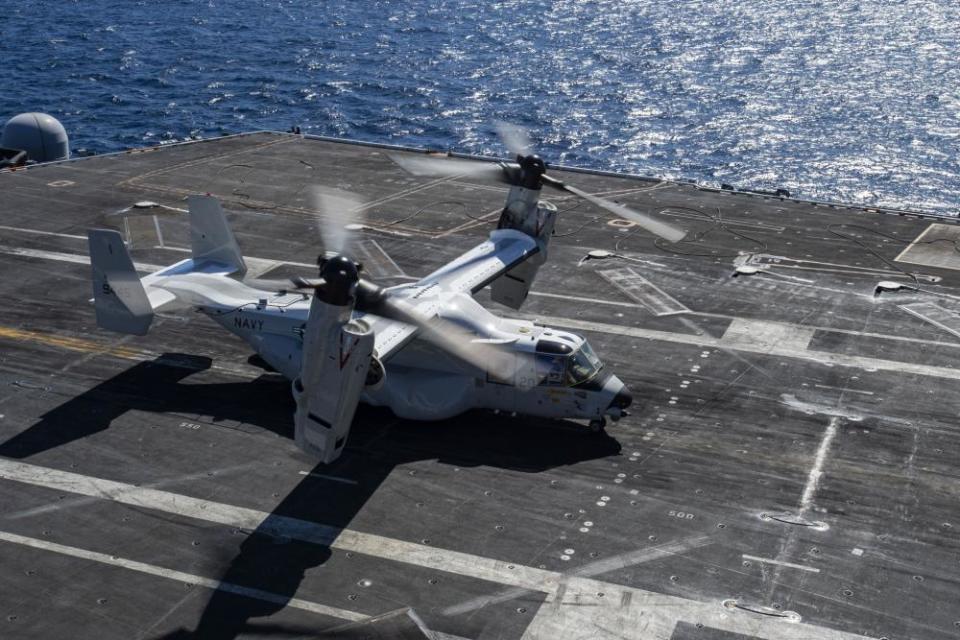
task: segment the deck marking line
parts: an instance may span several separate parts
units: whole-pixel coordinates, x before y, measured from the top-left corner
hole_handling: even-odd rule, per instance
[[[0,253],[80,264],[89,264],[89,258],[85,255],[11,247],[0,244]],[[906,342],[935,345],[939,347],[960,348],[960,343],[946,343],[897,335],[888,335],[829,327],[813,326],[804,326],[805,329]],[[636,303],[536,291],[530,291],[530,296],[551,298],[609,306],[632,308],[639,308],[643,305]],[[315,269],[316,265],[297,262],[281,261],[245,256],[245,260],[258,260],[278,266],[285,265]],[[561,320],[572,323],[579,322],[586,328],[593,327],[594,323],[559,318],[553,319],[526,313],[525,318],[530,319],[554,320],[559,324]],[[152,272],[164,269],[168,266],[139,263],[134,263],[135,268],[142,272]],[[738,316],[692,311],[687,312],[698,316],[735,320]],[[643,331],[636,328],[596,323],[598,332],[620,334],[616,331],[604,329],[608,327]],[[189,253],[190,249],[167,246],[162,249]],[[669,332],[654,332],[665,336],[676,335]],[[671,338],[657,336],[656,339],[671,340]],[[783,323],[795,328],[800,326]],[[850,292],[840,292],[850,296]]]
[[[867,357],[820,351],[810,349],[800,350],[779,344],[770,349],[744,342],[729,343],[707,336],[701,336],[589,321],[524,313],[511,313],[508,317],[533,320],[543,324],[598,333],[603,333],[721,349],[728,348],[743,352],[800,359],[823,365],[845,366],[869,371],[886,371],[954,380],[960,380],[960,369],[954,369]]]
[[[802,516],[812,505],[813,498],[817,488],[822,472],[823,466],[830,448],[831,443],[836,435],[840,421],[840,417],[835,416],[830,418],[827,429],[826,429],[822,438],[815,457],[814,463],[810,470],[808,477],[800,503],[800,515]]]
[[[836,391],[840,391],[844,393],[853,393],[872,396],[876,394],[871,391],[846,388],[820,384],[813,385],[817,388],[832,390]]]
[[[851,640],[862,636],[804,624],[789,624],[730,616],[717,602],[702,602],[625,586],[581,576],[565,574],[481,556],[344,529],[256,510],[182,495],[0,458],[0,478],[90,496],[187,517],[314,543],[379,558],[547,594],[547,603],[555,603],[559,593],[564,593],[558,610],[541,606],[523,637],[566,638],[564,630],[594,627],[592,637],[603,639],[624,636],[613,633],[613,627],[636,630],[650,620],[668,638],[678,620],[702,622],[708,626],[770,640],[805,640],[816,637],[826,640]],[[619,606],[624,592],[631,593],[629,609],[622,611]],[[301,607],[314,605],[300,601]],[[602,591],[607,598],[596,597]]]
[[[636,550],[594,561],[570,571],[567,575],[582,577],[591,577],[671,556],[678,555],[690,550],[705,546],[711,542],[708,536],[698,536],[656,546]],[[491,605],[515,599],[529,593],[528,589],[516,587],[499,591],[496,593],[479,596],[445,608],[441,613],[447,616],[461,615]],[[559,591],[563,586],[562,582],[558,592],[558,597],[562,597]]]
[[[800,335],[785,345],[779,344],[769,350],[754,345],[737,342],[728,346],[734,349],[766,355],[798,358],[819,363],[853,367],[866,370],[882,370],[948,379],[960,380],[960,370],[866,357],[799,349],[795,348]],[[544,323],[566,327],[616,335],[622,335],[719,348],[726,346],[723,341],[701,336],[692,336],[685,334],[564,318],[539,316],[532,314],[512,314],[516,317],[539,320]],[[0,245],[0,253],[64,261],[89,265],[89,258],[82,255],[14,248]],[[135,263],[134,267],[140,271],[149,272],[160,270],[162,266]],[[833,331],[828,328],[808,327],[804,331]],[[754,325],[764,321],[743,320]],[[784,326],[794,328],[794,324]]]
[[[931,223],[911,242],[894,258],[894,262],[911,262],[904,259],[907,253],[912,249],[920,242],[921,242],[926,235],[937,226],[937,223]]]
[[[54,335],[37,331],[18,329],[0,325],[0,340],[14,340],[38,343],[69,350],[92,354],[101,354],[113,356],[121,359],[139,362],[146,361],[157,361],[168,366],[184,366],[161,353],[104,344],[90,340]],[[249,366],[226,362],[214,362],[209,368],[219,372],[247,379],[253,379],[262,373]]]
[[[56,500],[44,505],[4,514],[0,517],[5,520],[14,520],[59,510],[91,504],[100,499],[96,496],[81,496],[66,500]],[[200,471],[189,474],[163,479],[140,486],[148,488],[158,488],[163,486],[207,478],[210,472],[206,471]],[[217,469],[213,471],[214,476],[245,470],[260,464],[259,462],[250,462],[225,468]]]
[[[8,246],[9,245],[0,245],[0,252],[11,255],[44,259],[80,264],[90,264],[90,260],[88,255],[59,252]],[[165,268],[165,266],[142,263],[134,263],[134,268],[139,271],[146,272],[151,272],[160,270]]]
[[[921,302],[897,306],[902,310],[956,337],[960,338],[960,315],[952,311],[930,302]]]
[[[322,479],[352,485],[357,485],[358,481],[352,479],[334,476],[301,470],[299,471],[299,475]]]
[[[819,568],[802,565],[771,559],[759,557],[747,554],[742,554],[742,558],[746,560],[750,560],[758,562],[783,566],[816,573],[820,572]]]
[[[528,295],[532,296],[552,298],[573,301],[612,306],[617,306],[631,308],[638,308],[642,305],[634,302],[627,302],[592,298],[536,291],[530,291]]]
[[[78,254],[4,245],[0,245],[0,253],[80,264],[89,264],[89,256],[85,254]],[[257,277],[253,273],[263,273],[279,266],[291,266],[314,270],[317,268],[315,264],[248,256],[243,256],[248,268],[247,277]],[[135,268],[139,271],[150,272],[162,270],[167,266],[144,263],[134,263]],[[191,253],[191,249],[171,246],[159,246],[155,248],[182,253]],[[84,237],[67,235],[65,237],[87,239]],[[52,234],[60,236],[64,234]]]
[[[68,234],[64,233],[47,231],[0,225],[0,230],[19,232],[36,235],[84,240],[85,242],[88,236],[82,235]]]
[[[362,239],[356,246],[358,251],[363,259],[364,268],[375,277],[381,278],[398,277],[404,277],[406,274],[386,251],[373,239]]]
[[[0,541],[21,545],[146,574],[243,596],[290,607],[322,615],[353,621],[364,621],[368,616],[359,613],[236,584],[224,582],[171,569],[52,542],[0,531]]]

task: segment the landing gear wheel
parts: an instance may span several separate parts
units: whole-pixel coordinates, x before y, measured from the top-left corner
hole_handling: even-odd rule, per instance
[[[592,420],[590,421],[589,426],[591,433],[599,435],[605,433],[606,421],[605,417],[600,419]]]

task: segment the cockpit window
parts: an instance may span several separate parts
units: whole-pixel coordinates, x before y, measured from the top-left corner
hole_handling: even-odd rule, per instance
[[[546,339],[539,339],[536,345],[536,352],[546,354],[570,354],[573,350],[570,346],[562,342]]]
[[[568,356],[542,354],[538,353],[536,359],[538,377],[541,385],[550,386],[559,386],[564,384]]]
[[[538,347],[536,357],[538,377],[542,386],[574,386],[585,382],[591,379],[599,372],[603,365],[588,344],[586,342],[575,352],[564,344],[565,352],[557,353],[545,353]]]
[[[584,342],[579,350],[573,354],[569,361],[567,372],[567,385],[574,386],[583,383],[593,378],[602,368],[602,364],[588,343]]]

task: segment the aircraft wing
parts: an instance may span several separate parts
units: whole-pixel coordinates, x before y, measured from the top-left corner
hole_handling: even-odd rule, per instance
[[[512,268],[539,252],[539,246],[534,238],[522,232],[511,229],[501,229],[491,232],[489,239],[416,283],[413,287],[431,287],[438,286],[449,292],[475,293]]]
[[[435,316],[445,301],[444,293],[474,293],[539,251],[537,240],[524,233],[509,228],[492,231],[489,239],[451,262],[415,283],[401,286],[408,293],[402,297],[418,313],[429,318]],[[379,359],[384,362],[416,336],[419,328],[406,323],[368,313],[361,316],[371,325],[375,335],[374,351]],[[439,289],[439,295],[426,295],[421,297],[420,293],[432,289]]]
[[[415,336],[418,331],[417,327],[399,321],[368,313],[362,315],[363,320],[370,324],[375,336],[374,352],[381,362],[385,362],[395,353]]]

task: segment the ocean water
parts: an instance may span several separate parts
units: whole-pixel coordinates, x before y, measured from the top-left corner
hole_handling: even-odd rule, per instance
[[[955,213],[960,209],[960,4],[955,0],[516,0],[478,2],[435,0],[324,2],[301,0],[8,0],[0,13],[0,121],[21,111],[41,110],[59,117],[71,136],[72,148],[98,153],[200,136],[299,126],[307,133],[503,156],[490,122],[501,118],[528,127],[541,155],[556,163],[759,189],[786,188],[799,197]]]

